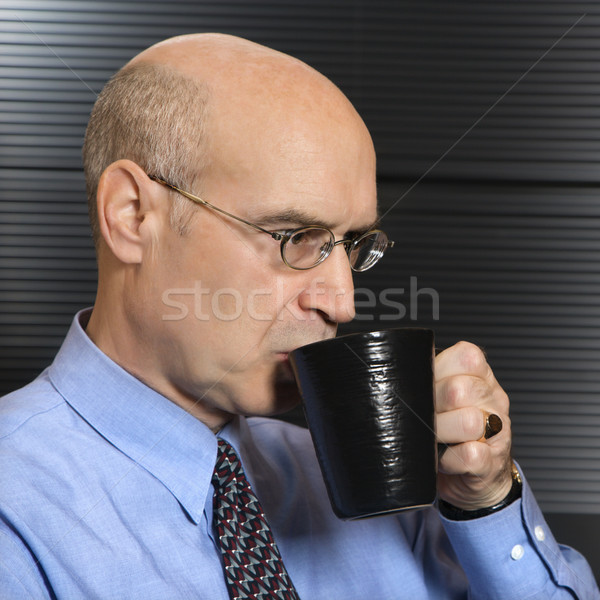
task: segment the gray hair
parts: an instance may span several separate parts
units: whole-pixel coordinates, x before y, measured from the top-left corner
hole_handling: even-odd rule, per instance
[[[110,79],[98,97],[90,117],[83,147],[83,160],[87,191],[89,215],[94,241],[97,248],[100,238],[96,199],[98,183],[103,171],[113,162],[120,159],[131,159],[149,174],[157,176],[182,189],[193,190],[202,169],[206,165],[208,152],[205,139],[208,93],[206,86],[170,68],[160,65],[139,63],[125,66]],[[184,236],[195,206],[179,194],[173,193],[170,214],[171,227]]]

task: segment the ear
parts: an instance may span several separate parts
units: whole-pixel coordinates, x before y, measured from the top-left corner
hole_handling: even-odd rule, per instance
[[[106,168],[99,181],[97,192],[97,205],[100,230],[105,242],[112,252],[121,262],[129,264],[141,263],[144,253],[144,248],[156,237],[151,230],[160,224],[160,204],[153,194],[153,183],[139,165],[129,160],[122,159],[113,163]]]

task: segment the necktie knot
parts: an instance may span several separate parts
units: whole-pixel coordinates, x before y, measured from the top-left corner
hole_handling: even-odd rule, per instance
[[[223,490],[228,489],[235,489],[240,479],[245,479],[244,473],[239,458],[231,445],[223,439],[218,439],[218,453],[213,476],[213,484],[215,487]]]
[[[285,567],[260,503],[250,486],[237,453],[229,443],[219,437],[217,459],[213,476],[214,495],[213,502],[214,527],[218,540],[228,588],[232,600],[266,600],[270,599],[299,600],[290,578]]]

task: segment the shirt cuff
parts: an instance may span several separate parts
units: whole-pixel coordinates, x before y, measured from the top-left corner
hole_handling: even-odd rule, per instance
[[[491,600],[549,598],[561,587],[565,593],[565,599],[574,597],[567,590],[579,591],[581,598],[600,598],[591,570],[584,559],[575,551],[557,544],[548,526],[525,478],[519,468],[523,482],[522,497],[500,511],[481,518],[463,521],[453,521],[441,516],[442,522],[459,560],[469,580],[473,597]]]

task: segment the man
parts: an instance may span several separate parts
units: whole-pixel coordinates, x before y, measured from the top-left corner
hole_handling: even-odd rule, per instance
[[[338,521],[331,510],[307,431],[266,417],[290,409],[299,400],[286,356],[297,346],[334,336],[338,324],[354,318],[352,268],[360,270],[387,245],[384,234],[370,233],[377,224],[374,151],[369,133],[350,103],[333,84],[300,61],[247,41],[224,35],[191,35],[165,41],[139,54],[106,86],[92,113],[83,152],[97,253],[100,283],[94,309],[79,313],[53,365],[34,382],[0,401],[0,586],[4,598],[226,599],[230,582],[213,520],[214,470],[219,438],[230,443],[259,499],[296,595],[249,594],[246,598],[299,597],[304,599],[491,598],[600,598],[588,565],[575,551],[556,544],[525,482],[511,472],[509,402],[478,348],[462,342],[436,358],[437,432],[439,442],[453,446],[439,458],[439,493],[445,516],[433,509],[354,522]],[[486,440],[484,415],[499,415],[503,429]]]

